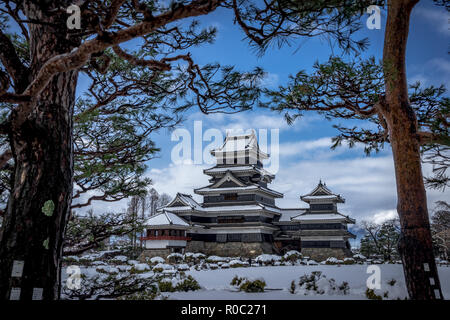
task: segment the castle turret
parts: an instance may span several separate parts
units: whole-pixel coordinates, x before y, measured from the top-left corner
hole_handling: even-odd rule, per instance
[[[311,256],[319,260],[323,260],[331,256],[338,258],[342,258],[351,255],[349,239],[357,237],[348,230],[347,224],[354,224],[355,220],[338,212],[338,203],[343,203],[346,201],[340,195],[332,192],[326,185],[320,181],[318,185],[309,193],[300,197],[305,202],[310,206],[301,214],[292,218],[291,221],[298,224],[298,230],[294,233],[300,237],[302,252],[304,255]]]

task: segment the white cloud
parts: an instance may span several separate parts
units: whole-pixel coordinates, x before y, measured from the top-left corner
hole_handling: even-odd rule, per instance
[[[430,23],[434,25],[438,31],[448,36],[449,34],[449,22],[448,22],[450,17],[448,13],[445,9],[441,9],[420,7],[415,10],[414,13],[421,17],[425,19]]]
[[[203,165],[195,165],[186,161],[185,163],[178,165],[171,164],[167,167],[162,169],[152,169],[148,172],[147,176],[151,178],[153,182],[153,187],[160,193],[166,193],[172,196],[175,196],[177,192],[192,194],[196,200],[201,201],[201,197],[194,194],[192,190],[209,184],[207,175],[203,174],[203,169],[205,169],[209,166]]]
[[[279,83],[279,78],[278,74],[267,72],[265,77],[262,81],[262,86],[266,87],[273,88],[277,87]]]
[[[398,218],[398,214],[396,210],[383,210],[379,212],[378,212],[373,215],[372,220],[374,223],[379,224],[384,222],[388,220],[392,220],[393,219]]]
[[[411,70],[412,75],[408,78],[408,83],[412,84],[418,81],[421,83],[422,87],[426,87],[431,85],[438,86],[444,84],[448,90],[450,87],[450,62],[448,59],[440,58],[433,58],[422,64],[418,64],[416,65],[412,64],[407,67]]]
[[[280,144],[280,156],[284,157],[287,156],[293,156],[295,155],[302,156],[302,153],[305,152],[321,148],[329,149],[332,144],[330,137],[326,137],[315,140],[301,141],[284,143]]]
[[[430,65],[436,68],[439,68],[439,71],[446,72],[444,73],[450,74],[450,61],[447,60],[442,58],[435,58],[429,61]],[[434,71],[436,70],[433,67]]]

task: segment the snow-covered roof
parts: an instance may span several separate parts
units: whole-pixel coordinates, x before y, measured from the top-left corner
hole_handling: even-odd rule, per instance
[[[333,193],[326,185],[326,184],[321,181],[320,181],[318,185],[309,193],[300,197],[302,201],[308,202],[313,201],[329,200],[331,201],[343,203],[345,202],[345,199],[344,199],[338,194]]]
[[[258,155],[260,159],[266,159],[270,156],[268,154],[260,150],[259,147],[256,135],[254,131],[248,134],[238,135],[227,135],[222,146],[218,148],[210,151],[212,155],[216,155],[225,153],[242,152],[247,151],[254,152]]]
[[[298,222],[306,221],[327,220],[336,220],[345,221],[349,223],[355,223],[355,220],[354,220],[347,216],[337,213],[316,214],[307,213],[303,213],[303,214],[293,217],[292,217],[291,221],[300,221]]]
[[[203,170],[205,171],[203,172],[207,174],[224,173],[228,171],[237,172],[243,172],[254,171],[259,173],[264,176],[268,176],[272,178],[274,177],[274,175],[266,170],[255,165],[248,165],[244,166],[234,166],[218,167],[214,167],[207,169]]]
[[[173,200],[168,204],[162,208],[157,209],[170,208],[178,202],[180,202],[185,205],[184,206],[189,208],[196,209],[201,208],[201,205],[193,199],[193,198],[190,194],[177,193],[177,194]],[[181,207],[179,206],[173,206],[176,207]]]
[[[308,209],[297,208],[293,208],[285,209],[281,208],[281,216],[279,220],[281,222],[285,221],[283,222],[291,221],[291,218],[298,216],[301,214],[306,213],[304,212]]]
[[[160,226],[173,225],[184,226],[188,227],[189,225],[185,220],[179,217],[175,214],[171,212],[167,211],[158,214],[151,217],[146,220],[145,225],[150,226]]]
[[[261,204],[257,204],[255,205],[241,205],[225,206],[221,206],[207,207],[196,209],[196,211],[205,212],[221,212],[225,211],[229,212],[232,211],[252,211],[264,209],[265,210],[279,214],[283,213],[282,212],[279,208],[268,206]],[[175,212],[188,211],[192,210],[193,211],[191,207],[171,207],[170,210]]]
[[[231,187],[217,188],[213,188],[210,186],[205,187],[197,189],[194,190],[195,193],[200,194],[204,194],[216,192],[236,191],[237,192],[241,191],[258,190],[265,192],[277,197],[283,197],[283,194],[268,188],[263,187],[255,184],[256,185],[252,185],[240,187]]]
[[[218,181],[209,187],[214,188],[215,188],[219,187],[226,182],[233,182],[236,186],[243,187],[246,185],[242,182],[231,173],[231,171],[227,171],[225,175]]]

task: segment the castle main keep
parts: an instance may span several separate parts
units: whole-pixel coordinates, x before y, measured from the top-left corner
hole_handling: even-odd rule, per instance
[[[342,258],[351,254],[349,239],[357,237],[348,231],[347,224],[354,224],[355,220],[338,212],[338,204],[345,201],[341,196],[332,192],[322,181],[309,193],[299,198],[309,205],[305,208],[282,209],[276,205],[276,199],[284,197],[282,193],[272,190],[269,186],[275,177],[263,168],[262,160],[270,158],[268,154],[260,150],[255,133],[233,136],[227,135],[221,148],[210,151],[218,163],[203,172],[210,177],[210,184],[194,190],[196,194],[203,196],[203,203],[198,203],[191,195],[178,193],[172,201],[147,221],[147,234],[143,239],[146,256],[167,254],[171,252],[200,252],[208,255],[231,256],[254,256],[264,253],[274,253],[281,254],[288,250],[298,250],[304,255],[320,261],[330,257]]]

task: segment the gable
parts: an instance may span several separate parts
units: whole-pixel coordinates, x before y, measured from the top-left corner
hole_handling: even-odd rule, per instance
[[[186,206],[188,205],[182,202],[178,199],[177,199],[165,207],[181,207]]]
[[[247,186],[237,178],[230,172],[232,171],[227,171],[227,172],[221,179],[211,186],[211,188],[218,188],[237,187],[242,187]]]
[[[320,196],[333,195],[333,193],[327,188],[320,184],[309,194],[312,196]]]

